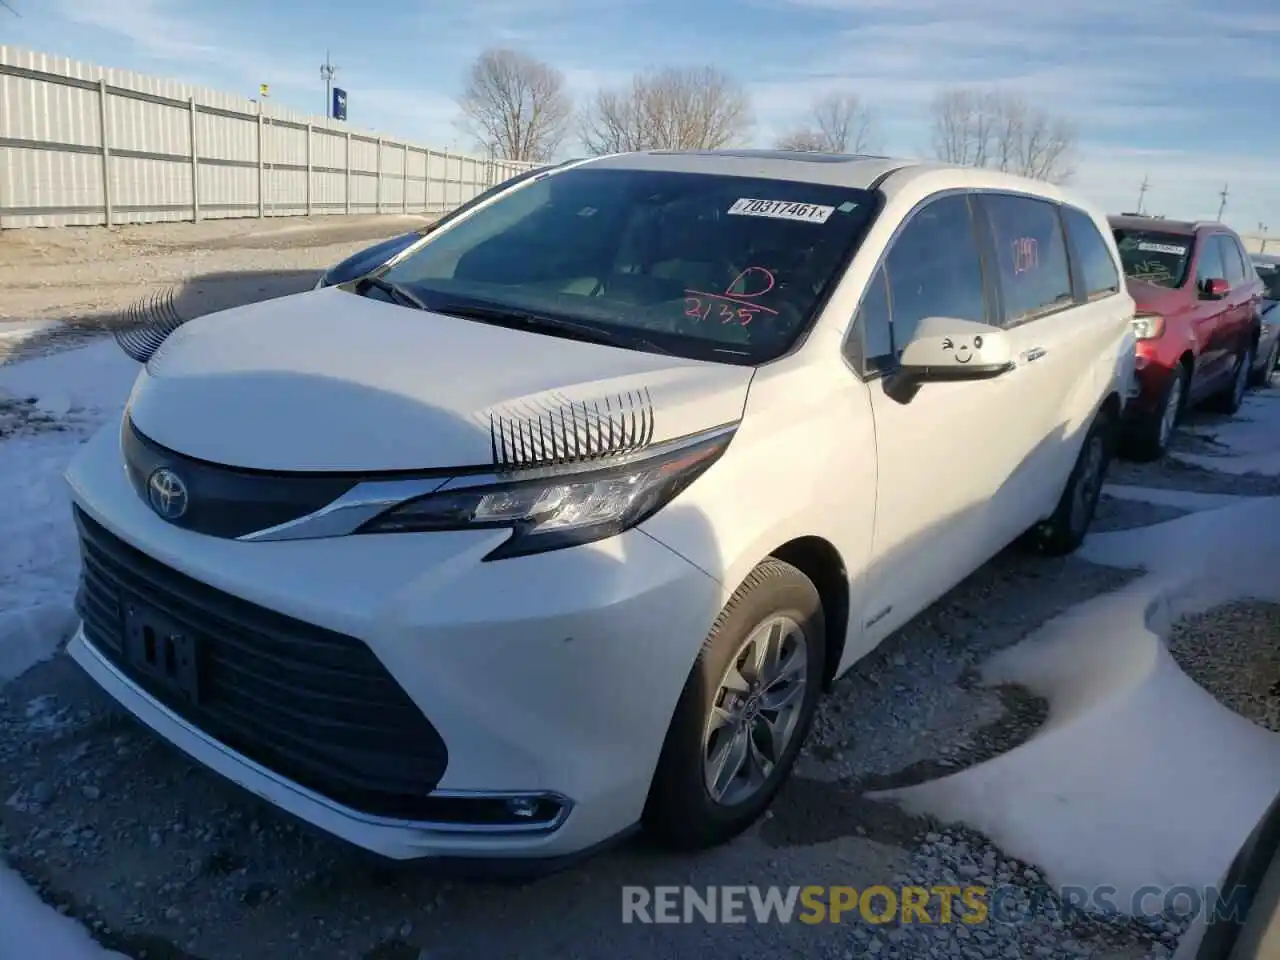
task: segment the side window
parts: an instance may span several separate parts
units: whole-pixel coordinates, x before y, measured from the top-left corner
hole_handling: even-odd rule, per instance
[[[1021,196],[994,195],[984,197],[982,202],[991,226],[1004,302],[1006,326],[1011,326],[1074,302],[1065,240],[1056,204]]]
[[[1225,278],[1233,288],[1243,281],[1245,277],[1245,270],[1239,247],[1233,238],[1224,234],[1220,234],[1216,238],[1221,247],[1221,254],[1225,270]]]
[[[1078,264],[1086,298],[1090,300],[1121,291],[1120,275],[1109,248],[1091,217],[1082,211],[1069,207],[1062,207],[1062,217]]]
[[[1202,287],[1210,279],[1225,279],[1226,274],[1222,256],[1216,237],[1202,235],[1198,241],[1199,250],[1197,259],[1196,274],[1196,282],[1198,287]]]
[[[963,194],[941,197],[917,211],[894,241],[882,268],[887,273],[889,302],[891,309],[891,346],[896,356],[911,340],[920,321],[933,315],[983,322],[987,316],[980,256],[969,203]]]
[[[880,367],[874,360],[891,356],[893,352],[890,325],[890,311],[885,270],[882,265],[876,271],[868,285],[857,313],[854,326],[855,333],[846,349],[854,366],[867,373]]]

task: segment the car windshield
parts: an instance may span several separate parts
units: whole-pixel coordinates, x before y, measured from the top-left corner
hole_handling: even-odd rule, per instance
[[[1113,232],[1120,255],[1125,275],[1131,278],[1167,288],[1177,288],[1182,286],[1187,277],[1192,240],[1191,236],[1144,230],[1123,229],[1117,228]]]
[[[1280,300],[1280,264],[1263,261],[1255,261],[1254,265],[1257,273],[1265,287],[1264,295],[1267,299]]]
[[[602,340],[622,346],[734,363],[756,364],[782,355],[804,332],[874,216],[876,194],[854,188],[769,179],[642,170],[573,168],[536,180],[445,228],[415,252],[383,273],[380,280],[399,289],[398,303],[408,303],[407,293],[430,310],[570,337]]]

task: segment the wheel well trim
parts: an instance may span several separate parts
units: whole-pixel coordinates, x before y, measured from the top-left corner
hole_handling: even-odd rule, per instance
[[[781,544],[770,551],[767,556],[791,564],[812,581],[822,601],[826,632],[823,683],[823,691],[830,691],[837,677],[852,620],[850,613],[852,591],[848,569],[840,550],[828,539],[819,535],[801,535]]]

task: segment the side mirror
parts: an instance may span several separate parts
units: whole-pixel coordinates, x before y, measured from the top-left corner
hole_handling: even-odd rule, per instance
[[[1224,298],[1230,291],[1229,283],[1225,279],[1219,278],[1213,278],[1205,281],[1202,289],[1203,299],[1216,300]]]
[[[905,348],[887,387],[895,398],[908,402],[922,383],[933,382],[987,380],[1001,375],[1015,368],[1011,345],[1005,331],[1000,328],[977,322],[947,317],[929,317],[921,321],[914,337]]]

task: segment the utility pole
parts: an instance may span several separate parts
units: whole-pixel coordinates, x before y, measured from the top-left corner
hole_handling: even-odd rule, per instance
[[[1229,190],[1229,185],[1225,185],[1219,194],[1221,201],[1216,220],[1221,221],[1226,207]]]
[[[1149,182],[1147,177],[1145,174],[1140,188],[1137,209],[1138,214],[1143,214],[1143,204],[1145,195],[1149,188]]]
[[[320,75],[325,84],[325,118],[332,118],[332,82],[340,67],[331,63],[330,53],[326,49],[326,60],[320,67]]]

